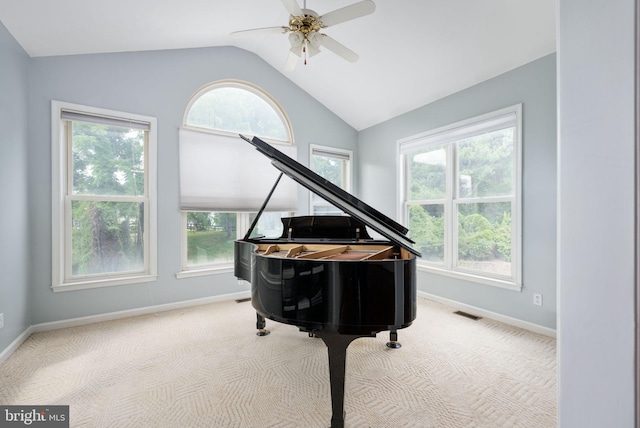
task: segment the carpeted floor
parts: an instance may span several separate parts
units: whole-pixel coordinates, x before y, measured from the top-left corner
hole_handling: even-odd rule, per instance
[[[271,334],[263,338],[255,335],[255,313],[249,302],[238,303],[231,301],[34,334],[0,366],[0,404],[33,405],[70,405],[71,427],[292,427],[329,427],[331,415],[327,353],[323,342],[298,331],[296,327],[267,321]],[[550,428],[556,426],[556,340],[486,319],[476,321],[456,315],[451,308],[420,298],[418,302],[418,317],[411,327],[398,331],[402,349],[387,349],[388,333],[354,341],[348,349],[345,394],[346,427],[449,427],[462,428],[531,427]]]

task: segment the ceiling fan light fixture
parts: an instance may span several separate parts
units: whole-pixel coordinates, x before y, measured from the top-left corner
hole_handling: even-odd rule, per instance
[[[297,32],[290,32],[288,37],[292,49],[294,48],[298,48],[304,44],[305,40],[305,36],[301,33],[296,31]]]
[[[306,37],[310,45],[314,47],[315,48],[319,48],[322,44],[322,38],[323,38],[322,34],[317,32],[312,32],[314,33],[309,33]]]
[[[313,56],[321,52],[320,45],[351,63],[358,60],[358,55],[346,47],[320,31],[326,28],[370,14],[375,11],[375,3],[371,0],[363,0],[325,14],[321,16],[314,11],[306,8],[306,0],[302,9],[295,0],[281,0],[283,4],[289,13],[289,25],[284,27],[273,27],[233,32],[234,36],[244,37],[250,34],[260,34],[289,33],[290,55],[285,69],[290,69],[295,58],[304,56],[304,61],[306,65],[306,58]]]
[[[307,50],[309,57],[313,57],[315,55],[321,52],[320,49],[312,44],[307,44]]]
[[[322,34],[317,32],[313,32],[308,34],[306,38],[307,51],[310,58],[317,54],[321,52],[320,47],[322,43],[322,38],[323,40]]]

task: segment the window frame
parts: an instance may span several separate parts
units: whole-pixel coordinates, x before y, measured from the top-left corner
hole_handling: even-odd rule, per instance
[[[398,216],[404,223],[408,224],[409,205],[424,205],[424,201],[408,201],[406,187],[408,182],[407,155],[402,153],[402,145],[411,144],[422,149],[444,145],[446,152],[446,187],[444,199],[429,199],[428,204],[443,204],[445,212],[444,225],[445,230],[444,243],[444,264],[435,264],[418,258],[417,266],[419,270],[520,292],[522,288],[522,103],[447,125],[402,139],[397,141],[397,162],[399,174],[398,205]],[[514,113],[514,117],[513,194],[508,196],[470,197],[458,197],[458,174],[456,160],[456,142],[473,135],[481,135],[492,130],[481,129],[478,133],[455,138],[456,134],[464,133],[465,129],[472,129],[479,124]],[[512,223],[511,236],[512,241],[511,268],[512,272],[510,277],[503,276],[457,266],[458,256],[458,206],[462,204],[477,203],[507,202],[511,202],[511,219]],[[425,142],[436,136],[445,136],[436,142]],[[449,139],[446,134],[452,134]],[[425,143],[419,144],[424,139]]]
[[[335,155],[336,158],[347,157],[347,164],[343,171],[342,176],[344,185],[341,188],[347,192],[351,193],[352,185],[353,155],[353,151],[345,149],[338,148],[314,144],[309,144],[309,169],[316,173],[318,172],[312,170],[314,151],[324,152],[330,155]],[[321,200],[314,203],[313,193],[309,192],[309,209],[310,215],[323,215],[321,214],[315,214],[315,207],[332,206],[328,201]]]
[[[238,137],[238,133],[231,132],[223,130],[192,125],[188,125],[187,121],[190,110],[194,104],[202,95],[219,88],[235,88],[245,90],[252,93],[267,102],[276,113],[284,125],[287,136],[286,140],[277,139],[263,136],[258,136],[262,140],[275,146],[280,145],[295,146],[293,130],[290,120],[284,109],[277,100],[266,91],[258,86],[246,81],[235,79],[224,79],[205,84],[192,95],[185,108],[183,116],[182,129],[230,137]],[[181,270],[175,274],[177,279],[233,272],[234,268],[233,262],[216,262],[193,266],[188,266],[188,233],[187,222],[188,212],[197,212],[181,210]],[[250,216],[255,212],[236,212],[236,239],[242,239],[251,224]],[[212,210],[206,212],[218,212]],[[294,215],[291,211],[288,215]]]
[[[234,268],[233,263],[223,262],[216,262],[193,266],[188,266],[188,212],[192,211],[181,210],[181,271],[175,274],[177,279],[207,275],[218,273],[226,273],[233,272]],[[248,221],[241,214],[247,214],[247,218],[249,213],[236,213],[236,239],[239,239],[240,227]]]
[[[51,104],[52,146],[52,287],[54,292],[79,290],[154,281],[157,279],[157,118],[148,116],[52,100]],[[109,197],[101,198],[100,195],[76,196],[69,195],[69,181],[72,176],[71,137],[66,130],[66,120],[61,117],[63,111],[98,117],[105,120],[112,119],[148,124],[149,128],[145,140],[144,158],[145,162],[145,194],[141,197]],[[145,204],[143,241],[144,267],[140,272],[106,273],[78,276],[72,279],[69,271],[71,256],[71,200],[102,200],[116,202],[141,202]]]
[[[212,128],[210,128],[187,124],[188,115],[194,103],[202,96],[207,93],[219,88],[231,88],[242,89],[252,93],[265,101],[275,112],[283,123],[288,138],[284,140],[263,136],[259,136],[264,142],[279,144],[294,145],[294,135],[291,123],[284,109],[275,98],[258,86],[246,81],[235,79],[222,79],[224,80],[215,81],[204,85],[194,93],[188,102],[183,114],[182,127],[190,130],[227,136],[237,137],[238,133]]]
[[[187,222],[188,212],[194,212],[181,210],[181,215],[181,271],[175,274],[177,279],[224,273],[231,273],[235,270],[233,262],[220,261],[220,262],[205,263],[198,265],[188,265],[188,233]],[[245,236],[246,232],[251,227],[251,215],[257,212],[236,212],[236,240],[241,239]],[[290,212],[286,214],[291,217],[294,212]],[[215,211],[209,211],[212,213]]]

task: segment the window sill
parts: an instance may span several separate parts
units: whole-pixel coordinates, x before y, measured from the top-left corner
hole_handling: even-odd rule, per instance
[[[184,270],[176,273],[176,278],[179,279],[186,278],[203,276],[219,274],[224,273],[233,273],[235,268],[231,265],[219,265],[221,266],[211,267],[200,269]]]
[[[509,280],[494,278],[463,272],[444,269],[422,264],[417,264],[417,270],[441,275],[463,280],[501,288],[516,291],[522,291],[522,285]]]
[[[148,282],[152,282],[157,280],[157,275],[154,274],[150,275],[140,275],[128,277],[108,278],[69,282],[55,285],[51,287],[54,292],[58,292],[75,291],[89,289],[132,284]]]

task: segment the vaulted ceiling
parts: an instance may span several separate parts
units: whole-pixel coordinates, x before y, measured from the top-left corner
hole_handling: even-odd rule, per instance
[[[279,34],[240,39],[229,36],[232,31],[287,25],[289,16],[281,0],[55,0],[1,0],[0,5],[0,20],[28,54],[34,57],[43,56],[184,48],[232,45],[254,52],[356,129],[361,130],[555,52],[556,20],[556,0],[374,0],[377,10],[372,14],[328,28],[322,31],[357,53],[360,59],[353,64],[324,49],[304,65],[300,62],[293,71],[285,71],[290,45],[286,35]],[[313,10],[321,15],[360,0],[298,0],[298,6]]]

